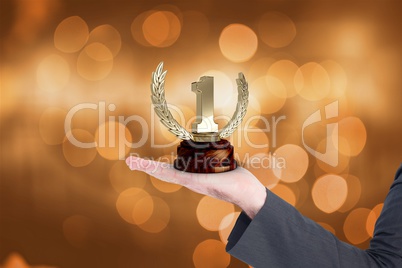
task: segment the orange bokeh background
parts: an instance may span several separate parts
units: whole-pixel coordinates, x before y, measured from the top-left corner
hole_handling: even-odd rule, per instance
[[[231,117],[237,101],[236,80],[238,72],[243,72],[249,84],[250,104],[243,124],[231,137],[240,164],[249,169],[265,186],[343,240],[362,248],[367,247],[395,171],[401,161],[402,105],[401,77],[402,67],[401,5],[396,1],[250,1],[245,5],[230,1],[131,1],[6,0],[1,2],[1,110],[0,265],[5,268],[36,267],[249,267],[225,252],[226,239],[240,212],[234,205],[194,193],[181,186],[168,184],[142,173],[129,171],[122,159],[132,153],[168,164],[172,162],[179,141],[160,124],[151,108],[150,90],[151,74],[161,60],[168,71],[166,78],[166,98],[176,119],[188,128],[195,115],[195,96],[190,85],[204,75],[215,76],[215,115],[220,127]],[[334,166],[318,158],[330,145],[338,163]],[[303,129],[304,120],[319,109],[323,120]],[[325,119],[324,107],[337,101],[336,118]],[[89,147],[80,148],[70,140],[71,135]],[[253,157],[260,165],[247,165],[247,157]],[[325,127],[337,123],[337,130],[329,133]],[[78,105],[87,105],[71,116],[71,111]],[[305,145],[317,152],[312,154]]]

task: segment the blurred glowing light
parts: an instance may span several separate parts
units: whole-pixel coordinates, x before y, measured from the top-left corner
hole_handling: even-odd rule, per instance
[[[276,160],[271,154],[265,153],[258,153],[251,156],[248,162],[242,162],[242,159],[238,162],[245,168],[249,170],[263,185],[269,189],[273,188],[278,184],[279,180],[273,173],[273,169],[277,168],[276,165],[277,165]]]
[[[150,195],[144,189],[132,187],[125,190],[125,191],[121,192],[116,202],[116,207],[119,214],[124,220],[131,224],[136,224],[133,218],[134,209],[138,202],[146,197],[149,201]],[[140,215],[136,215],[137,218],[143,218],[150,217],[148,212],[138,209],[137,208],[136,213],[142,213],[143,211],[147,215],[144,217]]]
[[[98,127],[95,134],[95,140],[97,144],[96,148],[100,156],[106,159],[111,160],[115,160],[124,159],[130,150],[132,139],[131,133],[126,126],[121,123],[115,122],[105,122]]]
[[[144,223],[149,220],[149,219],[152,215],[154,209],[154,205],[153,198],[150,196],[146,196],[137,201],[133,208],[132,215],[132,219],[134,223],[135,224],[139,225]]]
[[[97,27],[90,32],[89,37],[88,43],[100,43],[107,47],[110,51],[113,56],[115,56],[119,53],[121,46],[121,38],[120,34],[113,26],[106,24]]]
[[[359,154],[363,149],[366,143],[367,136],[366,129],[362,121],[357,117],[350,116],[343,119],[339,121],[339,128],[338,133],[339,137],[335,135],[332,136],[333,139],[339,138],[339,143],[338,149],[340,153],[349,156],[355,156]]]
[[[310,62],[301,66],[297,71],[295,75],[294,80],[296,90],[300,96],[307,100],[312,101],[316,101],[320,100],[324,98],[329,94],[331,86],[329,76],[327,72],[320,64],[314,62]]]
[[[229,235],[233,228],[236,222],[236,221],[240,214],[240,212],[234,212],[225,216],[222,220],[219,226],[219,234],[220,238],[223,243],[227,244]]]
[[[327,60],[320,63],[320,65],[327,71],[330,81],[331,85],[331,89],[330,96],[333,98],[337,98],[343,96],[346,90],[347,84],[347,78],[346,74],[344,70],[337,62],[331,60]]]
[[[39,88],[50,92],[54,91],[58,91],[64,88],[67,84],[70,78],[70,68],[67,62],[60,55],[52,54],[43,59],[40,63],[37,70],[37,81]]]
[[[374,233],[375,224],[380,215],[383,208],[384,203],[379,203],[381,204],[376,205],[370,212],[367,219],[366,224],[366,229],[368,234],[369,234],[372,238]]]
[[[232,145],[236,147],[236,153],[239,158],[241,162],[245,161],[257,154],[262,153],[268,153],[269,147],[269,140],[265,131],[261,129],[257,128],[250,128],[244,129],[240,129],[234,132],[230,140]]]
[[[85,50],[88,56],[94,60],[102,62],[104,61],[108,61],[113,59],[113,56],[110,50],[104,45],[98,42],[97,42],[89,44],[85,48]]]
[[[204,196],[200,201],[197,207],[196,212],[197,217],[198,221],[202,227],[208,230],[213,231],[219,231],[219,226],[223,218],[227,215],[234,212],[234,205],[208,196]]]
[[[263,42],[271,47],[276,48],[284,47],[290,44],[294,39],[296,35],[296,28],[294,23],[289,17],[282,13],[276,12],[268,12],[263,15],[260,19],[258,25],[258,30],[259,36]]]
[[[168,224],[170,219],[170,210],[168,205],[165,201],[158,197],[152,196],[153,208],[153,212],[149,219],[142,224],[138,225],[141,229],[147,232],[152,233],[158,233],[164,230]],[[134,214],[137,210],[146,213],[150,206],[143,207],[145,201],[151,202],[148,196],[146,200],[142,199],[138,201],[133,212]]]
[[[39,121],[39,130],[41,137],[46,144],[50,145],[54,145],[61,144],[63,141],[65,136],[64,127],[64,122],[67,112],[61,108],[55,107],[48,107],[42,114]]]
[[[176,42],[180,35],[181,31],[181,24],[179,19],[173,12],[167,11],[156,11],[148,13],[142,24],[142,29],[143,35],[146,41],[151,45],[157,47],[168,47],[172,45]]]
[[[326,223],[322,222],[316,222],[319,224],[325,229],[335,235],[336,233],[335,229],[330,225]]]
[[[80,50],[86,43],[88,39],[89,35],[89,31],[87,23],[79,16],[72,16],[63,20],[57,27],[54,34],[54,44],[56,48],[63,52],[70,53],[76,52]]]
[[[348,194],[344,204],[337,210],[341,212],[346,212],[350,210],[356,205],[359,200],[361,196],[361,184],[359,178],[355,176],[348,174],[346,175],[342,175],[342,177],[346,180],[348,189]]]
[[[133,187],[143,188],[148,180],[148,174],[139,171],[133,170],[133,171],[129,169],[124,161],[118,161],[114,163],[109,173],[109,177],[112,187],[118,192],[122,192],[128,188]]]
[[[63,221],[63,233],[67,241],[72,245],[77,248],[85,248],[88,244],[91,229],[93,228],[91,220],[88,217],[80,215],[74,215],[67,218]]]
[[[286,97],[294,97],[297,93],[295,87],[294,79],[297,72],[299,68],[293,61],[287,60],[280,60],[273,63],[268,69],[266,79],[269,86],[271,85],[271,83],[277,84],[279,82],[272,81],[272,77],[277,78],[282,84],[286,88]],[[282,91],[279,96],[283,97]]]
[[[336,47],[337,53],[343,56],[352,57],[358,57],[363,55],[368,51],[373,41],[369,38],[374,35],[369,30],[367,22],[362,22],[353,20],[343,21],[339,26],[336,42],[334,43]]]
[[[219,41],[219,45],[222,53],[225,57],[231,61],[236,62],[244,62],[252,58],[255,53],[256,53],[258,45],[258,40],[256,35],[253,30],[246,26],[241,24],[231,24],[224,28],[220,35]]]
[[[331,165],[316,158],[317,163],[319,167],[323,170],[328,173],[334,173],[338,174],[347,172],[349,165],[350,157],[339,153],[338,148],[333,145],[327,147],[327,140],[332,138],[335,136],[331,136],[321,140],[318,144],[316,151],[317,152],[325,153],[328,161],[334,161],[336,158],[338,163],[335,167]],[[338,137],[340,147],[342,145],[348,146],[348,143],[346,141],[344,142],[342,137]],[[347,147],[343,147],[345,151]]]
[[[254,60],[251,66],[246,74],[245,73],[246,77],[249,81],[255,80],[266,75],[267,71],[271,65],[275,62],[275,59],[268,57],[259,57]],[[293,81],[293,77],[292,75],[292,79]]]
[[[19,253],[13,252],[8,255],[8,256],[5,260],[2,267],[5,268],[30,268],[32,267],[28,265],[25,260]]]
[[[77,70],[80,75],[88,80],[95,81],[101,80],[108,76],[111,71],[113,67],[113,55],[109,49],[104,45],[100,43],[96,42],[88,45],[81,52],[77,60]]]
[[[307,170],[309,162],[308,156],[305,150],[298,145],[290,144],[286,144],[276,149],[274,155],[278,160],[281,159],[285,163],[283,168],[279,169],[274,169],[273,171],[276,176],[283,181],[290,183],[295,182],[301,179],[305,174]]]
[[[295,206],[297,201],[295,193],[287,186],[282,184],[279,184],[277,185],[271,189],[272,192],[280,197],[287,202],[293,206]]]
[[[261,113],[267,114],[271,114],[276,112],[281,109],[284,105],[286,100],[286,90],[284,86],[281,81],[280,81],[274,77],[260,77],[260,78],[252,82],[249,89],[253,89],[253,94],[257,100],[260,105],[261,109]]]
[[[356,245],[364,242],[369,239],[369,235],[366,229],[366,222],[371,210],[366,208],[357,208],[350,212],[346,218],[343,227],[344,233],[346,237],[351,243]]]
[[[143,29],[142,31],[143,24],[145,20],[148,16],[154,12],[155,11],[147,11],[138,15],[133,21],[131,25],[131,33],[134,40],[138,43],[144,46],[149,47],[151,46],[145,38],[143,34]]]
[[[71,166],[76,167],[82,167],[87,165],[91,163],[94,159],[96,155],[96,148],[81,148],[75,144],[72,143],[67,137],[71,136],[80,142],[85,143],[90,143],[94,141],[94,136],[86,130],[78,129],[73,129],[71,132],[67,133],[62,145],[64,157]]]
[[[193,256],[193,262],[195,267],[198,268],[223,267],[228,267],[230,263],[230,256],[225,250],[225,244],[220,241],[212,239],[208,239],[198,244],[194,251]]]
[[[340,176],[332,174],[328,174],[320,177],[316,180],[312,188],[312,192],[311,192],[314,203],[318,209],[326,213],[331,213],[339,209],[344,203],[348,194],[348,190],[346,180]]]

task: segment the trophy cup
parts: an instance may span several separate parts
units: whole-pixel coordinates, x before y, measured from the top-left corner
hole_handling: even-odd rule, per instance
[[[247,111],[248,99],[248,85],[243,74],[239,73],[238,79],[236,79],[238,91],[238,100],[236,109],[232,117],[224,128],[219,131],[218,126],[214,121],[214,98],[213,77],[207,76],[200,77],[200,81],[192,83],[191,89],[196,95],[196,120],[192,124],[192,128],[191,133],[181,126],[173,117],[169,110],[165,99],[164,86],[167,70],[163,71],[163,61],[152,74],[151,93],[152,102],[154,106],[154,110],[159,117],[162,124],[173,134],[182,140],[177,149],[177,157],[174,162],[174,168],[185,172],[204,173],[218,173],[232,170],[237,167],[237,163],[234,157],[234,150],[230,142],[225,139],[231,135],[241,123]]]

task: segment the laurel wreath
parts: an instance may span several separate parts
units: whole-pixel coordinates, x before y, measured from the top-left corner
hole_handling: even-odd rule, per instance
[[[184,140],[188,140],[193,139],[193,135],[181,126],[173,117],[168,108],[165,98],[164,81],[167,71],[163,71],[163,61],[158,66],[155,72],[152,73],[152,78],[151,91],[152,93],[151,98],[154,105],[154,110],[159,117],[162,124],[168,128],[168,130],[179,138]]]
[[[236,80],[238,87],[238,100],[235,112],[232,117],[231,119],[225,127],[221,130],[220,134],[220,138],[226,138],[230,136],[236,129],[241,123],[247,111],[249,93],[248,89],[248,85],[247,81],[246,81],[243,73],[239,73],[238,78]]]
[[[163,61],[157,67],[155,72],[152,73],[151,94],[152,102],[154,106],[154,110],[159,117],[162,124],[172,133],[182,140],[194,140],[193,135],[180,125],[173,117],[168,108],[165,98],[165,92],[164,87],[167,70],[163,71]],[[239,77],[236,81],[238,86],[238,101],[236,109],[231,119],[225,127],[221,131],[219,134],[219,138],[225,138],[231,135],[241,123],[246,113],[247,109],[249,92],[248,91],[248,84],[243,74],[239,72]]]

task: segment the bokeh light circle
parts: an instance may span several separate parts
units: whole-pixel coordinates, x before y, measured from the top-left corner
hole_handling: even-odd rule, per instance
[[[280,80],[273,77],[261,77],[256,80],[252,82],[250,86],[254,91],[254,95],[258,101],[260,105],[261,109],[261,113],[268,114],[274,113],[281,109],[284,105],[287,97],[285,87]]]
[[[347,184],[344,178],[338,175],[331,174],[327,174],[320,177],[316,180],[312,188],[311,192],[314,203],[318,209],[326,213],[330,213],[334,212],[340,208],[344,203],[348,194]]]
[[[3,262],[2,267],[3,268],[30,268],[33,266],[28,265],[25,260],[19,253],[15,252],[11,252]]]
[[[348,194],[346,199],[344,203],[338,210],[340,212],[346,212],[350,210],[356,205],[359,200],[361,196],[361,184],[359,178],[355,176],[348,174],[342,176],[345,180],[347,182]]]
[[[338,136],[332,135],[333,140],[338,139],[338,149],[341,154],[348,156],[355,156],[359,154],[363,149],[366,143],[367,138],[367,134],[365,126],[361,119],[357,117],[352,116],[341,119],[338,124],[339,124]]]
[[[330,224],[322,222],[316,222],[319,224],[325,229],[335,235],[336,233],[335,229]]]
[[[208,196],[204,196],[200,201],[198,205],[196,210],[196,214],[199,224],[204,228],[211,231],[219,231],[219,226],[223,218],[227,215],[234,212],[234,205],[224,201],[213,198]]]
[[[74,139],[81,143],[89,144],[94,142],[94,136],[86,130],[78,129],[74,129],[67,133],[62,145],[63,153],[65,158],[70,165],[74,167],[82,167],[87,165],[93,161],[96,155],[96,148],[82,148]]]
[[[134,224],[139,225],[144,223],[149,220],[153,213],[154,209],[154,205],[153,198],[150,196],[145,196],[137,201],[134,205],[132,213],[132,220]]]
[[[258,128],[248,127],[250,128],[239,129],[232,135],[230,140],[233,146],[237,148],[235,154],[239,158],[240,162],[247,162],[249,158],[250,158],[257,154],[262,153],[268,153],[269,147],[269,140],[266,131]]]
[[[79,16],[72,16],[63,20],[57,27],[54,34],[54,44],[56,48],[63,52],[70,53],[76,52],[80,50],[86,43],[88,39],[89,35],[89,31],[87,23]]]
[[[173,12],[167,11],[157,11],[153,12],[150,12],[143,21],[142,28],[143,35],[146,41],[151,45],[157,47],[168,47],[175,43],[179,37],[181,32],[181,24],[179,19]]]
[[[228,59],[233,62],[245,62],[253,57],[257,50],[258,44],[258,40],[256,35],[253,30],[246,26],[242,24],[231,24],[224,28],[220,35],[219,42],[219,46],[223,55]]]
[[[145,212],[147,210],[142,207],[144,202],[148,202],[152,201],[153,205],[153,212],[147,221],[142,224],[138,225],[141,229],[147,232],[152,233],[158,233],[164,230],[167,226],[170,220],[170,209],[168,204],[162,199],[153,195],[151,200],[148,196],[146,200],[142,199],[138,202],[134,208],[134,213],[138,209]],[[149,209],[150,207],[148,204],[147,206]]]
[[[289,17],[282,13],[276,12],[268,12],[263,15],[260,19],[258,23],[258,30],[259,36],[264,43],[273,48],[279,48],[284,47],[290,44],[294,39],[296,35],[296,28],[294,23]]]
[[[347,172],[349,165],[350,160],[350,156],[345,155],[339,153],[338,147],[336,147],[333,140],[335,136],[334,133],[330,133],[331,136],[329,138],[325,138],[320,141],[314,153],[314,155],[317,153],[325,153],[325,158],[320,159],[316,157],[316,161],[319,167],[327,173],[334,173],[338,174]],[[343,147],[345,151],[348,147],[348,142],[344,141],[344,137],[338,137],[340,146],[344,146]],[[337,163],[336,167],[328,163]]]
[[[272,81],[272,77],[278,79],[286,89],[286,97],[291,97],[296,96],[297,92],[295,88],[294,78],[296,74],[300,67],[292,61],[288,60],[280,60],[273,63],[268,69],[266,78],[267,80],[267,84],[269,85],[274,82],[276,84],[279,82]],[[280,97],[283,97],[282,92]]]
[[[278,184],[272,188],[271,191],[293,206],[296,206],[297,199],[295,193],[287,186],[282,184]]]
[[[373,237],[375,226],[375,224],[380,215],[383,208],[384,203],[379,203],[381,204],[376,205],[370,212],[367,218],[366,225],[366,229],[368,234],[372,237]]]
[[[330,79],[331,86],[331,90],[330,95],[333,98],[338,98],[344,95],[345,92],[347,87],[348,81],[345,71],[337,62],[330,60],[325,60],[327,61],[320,62],[320,64],[327,72]]]
[[[130,132],[127,127],[123,124],[118,122],[109,122],[102,123],[95,132],[95,136],[96,148],[100,156],[108,160],[123,160],[130,150],[132,140],[132,136]]]
[[[136,206],[139,201],[145,198],[148,198],[145,200],[149,200],[150,196],[149,193],[144,190],[140,188],[133,187],[125,190],[126,191],[121,192],[116,202],[116,207],[119,214],[125,221],[131,224],[136,224],[133,218],[133,214],[135,206]],[[138,209],[135,211],[138,213],[144,212]],[[146,215],[149,215],[149,212],[145,211]],[[142,216],[137,216],[137,218],[142,218]]]
[[[238,159],[239,160],[239,164],[241,165],[252,173],[263,185],[269,189],[273,188],[278,184],[279,180],[278,178],[274,175],[273,169],[277,168],[277,166],[281,164],[276,162],[278,160],[269,153],[258,153],[251,156],[249,159],[246,158],[246,159]],[[247,159],[248,162],[245,161]]]
[[[230,263],[230,256],[225,250],[225,244],[220,241],[213,239],[208,239],[198,244],[194,251],[193,256],[193,262],[195,267],[198,268],[224,267],[228,267]]]
[[[276,176],[283,181],[288,183],[295,182],[301,179],[305,174],[308,168],[309,160],[307,153],[304,149],[297,145],[293,144],[286,144],[276,149],[273,156],[285,163],[283,168],[273,170],[275,175]]]
[[[101,80],[108,76],[111,71],[113,67],[113,55],[111,51],[104,45],[98,42],[87,45],[80,53],[77,60],[77,72],[84,78],[91,81],[96,81]]]
[[[108,48],[112,55],[115,56],[118,54],[121,48],[121,37],[119,32],[112,26],[108,24],[104,24],[97,27],[92,30],[89,35],[88,43],[99,43],[103,45]]]
[[[219,234],[220,238],[223,243],[227,244],[229,235],[231,232],[236,222],[236,221],[240,214],[240,212],[234,212],[225,216],[222,220],[219,226]]]
[[[344,233],[349,242],[356,245],[364,242],[369,239],[369,235],[366,229],[366,222],[371,210],[366,208],[356,208],[349,213],[345,220],[343,227]]]
[[[70,69],[69,65],[66,60],[62,57],[58,55],[52,54],[43,59],[40,63],[38,67],[36,75],[37,81],[39,88],[46,91],[51,92],[62,90],[66,86],[69,81],[70,77]]]
[[[294,80],[296,90],[301,97],[307,100],[312,101],[317,101],[321,100],[327,96],[330,92],[331,85],[328,73],[321,65],[315,62],[310,62],[301,66],[297,71],[295,75]]]

